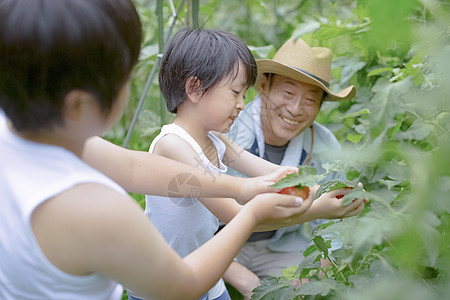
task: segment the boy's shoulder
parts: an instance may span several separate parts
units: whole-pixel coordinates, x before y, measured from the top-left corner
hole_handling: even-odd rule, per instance
[[[130,211],[134,211],[135,218],[142,215],[142,209],[130,197],[102,184],[96,183],[83,183],[69,189],[40,204],[34,211],[31,218],[32,228],[40,247],[49,260],[57,267],[66,273],[81,275],[92,272],[90,255],[103,247],[113,247],[116,239],[111,238],[118,234],[118,230],[133,230],[129,225]],[[57,253],[71,253],[74,254],[61,256]]]
[[[159,135],[155,137],[150,147],[150,152],[169,158],[187,163],[191,163],[192,159],[198,156],[198,151],[201,150],[197,142],[185,129],[178,125],[172,123],[168,125],[163,126]]]
[[[58,211],[58,215],[74,216],[74,218],[82,217],[83,219],[88,220],[90,216],[94,216],[96,218],[104,218],[104,216],[110,213],[114,213],[114,209],[127,201],[132,200],[129,196],[107,185],[97,182],[85,182],[76,185],[66,190],[43,202],[41,205],[52,207],[54,210]]]
[[[157,142],[155,142],[152,153],[166,157],[174,160],[188,162],[193,156],[197,156],[197,154],[190,143],[178,135],[173,133],[169,133],[159,138]]]

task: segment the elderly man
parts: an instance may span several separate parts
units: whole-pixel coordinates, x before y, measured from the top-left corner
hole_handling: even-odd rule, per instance
[[[254,88],[260,93],[245,109],[236,120],[228,135],[243,148],[252,153],[273,163],[290,166],[307,165],[314,166],[320,174],[326,170],[321,165],[325,161],[324,152],[340,149],[340,145],[330,130],[314,121],[324,101],[338,101],[353,98],[357,90],[352,86],[334,94],[329,88],[331,76],[331,67],[332,53],[330,49],[321,47],[310,47],[304,40],[300,39],[290,39],[280,48],[272,59],[257,59],[258,77]],[[308,236],[303,225],[299,224],[275,231],[253,233],[237,257],[238,263],[233,263],[223,278],[239,290],[248,299],[251,295],[251,290],[259,284],[259,279],[281,275],[281,271],[290,266],[298,265],[302,258],[300,251],[307,248]]]

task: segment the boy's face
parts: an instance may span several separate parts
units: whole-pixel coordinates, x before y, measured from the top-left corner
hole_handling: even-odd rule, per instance
[[[228,132],[234,121],[245,106],[244,102],[244,98],[247,88],[246,84],[247,80],[245,67],[240,62],[237,77],[230,81],[229,77],[224,78],[218,85],[210,89],[201,99],[199,103],[203,111],[201,116],[204,116],[204,124],[208,131],[212,130],[224,133]]]
[[[314,85],[305,83],[283,76],[274,74],[270,80],[266,78],[261,81],[261,95],[262,101],[261,120],[266,144],[277,146],[281,146],[286,144],[302,132],[311,125],[319,112],[324,91],[321,88]]]

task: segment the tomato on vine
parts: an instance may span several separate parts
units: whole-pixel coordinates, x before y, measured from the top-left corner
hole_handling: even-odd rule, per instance
[[[279,193],[282,194],[293,195],[299,197],[303,198],[301,199],[306,199],[309,195],[310,190],[309,187],[305,186],[290,186],[292,187],[287,187],[282,189]]]

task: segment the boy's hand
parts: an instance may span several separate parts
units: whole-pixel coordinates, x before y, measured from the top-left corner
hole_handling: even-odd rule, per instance
[[[280,190],[270,187],[274,184],[279,180],[289,174],[298,172],[298,168],[289,166],[283,167],[285,166],[279,168],[275,171],[266,175],[250,178],[239,178],[239,183],[240,189],[235,198],[240,204],[244,204],[257,195],[263,193],[273,192],[275,193]]]
[[[358,215],[363,210],[364,206],[367,201],[366,199],[355,199],[350,203],[345,206],[342,205],[343,200],[341,196],[347,194],[352,190],[343,188],[324,193],[313,203],[314,210],[317,210],[318,218],[327,219],[332,219],[345,218]]]
[[[249,201],[244,207],[244,209],[249,208],[251,209],[255,218],[257,224],[259,224],[258,229],[263,231],[267,227],[268,229],[281,228],[292,224],[294,220],[307,211],[313,202],[313,195],[309,195],[307,199],[302,199],[294,196],[270,193],[257,195],[252,201]]]

